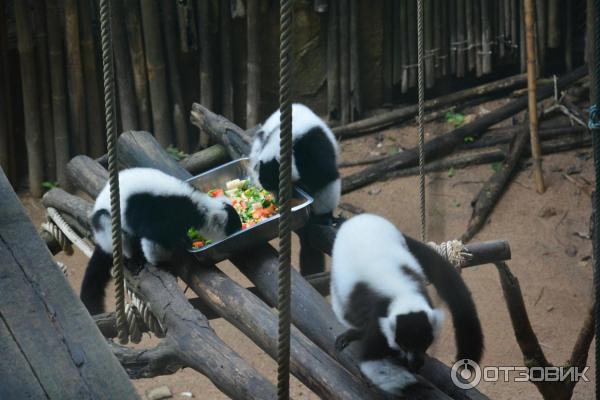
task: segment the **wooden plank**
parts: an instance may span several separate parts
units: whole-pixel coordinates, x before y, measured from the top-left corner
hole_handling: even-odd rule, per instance
[[[0,354],[2,354],[0,361],[0,398],[5,399],[28,398],[45,398],[47,395],[44,390],[27,360],[5,322],[1,317],[0,320]]]
[[[9,326],[13,336],[36,374],[41,386],[50,398],[137,398],[136,394],[125,373],[100,334],[93,321],[52,259],[47,249],[29,220],[3,173],[0,173],[0,227],[0,291],[4,296],[0,297],[0,314],[5,324]]]

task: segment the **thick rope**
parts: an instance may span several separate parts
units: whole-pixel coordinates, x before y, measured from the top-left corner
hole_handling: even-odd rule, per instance
[[[292,185],[292,120],[291,97],[291,57],[292,35],[292,0],[280,0],[280,86],[279,90],[280,114],[280,160],[279,183],[279,211],[280,215],[279,224],[279,259],[278,282],[278,350],[277,355],[278,371],[277,388],[279,400],[289,399],[290,349],[291,299],[291,209]]]
[[[464,267],[467,265],[468,261],[472,259],[473,255],[466,249],[461,241],[457,240],[451,240],[438,244],[434,242],[428,242],[427,244],[435,250],[439,254],[446,259],[460,271]]]
[[[424,42],[423,11],[423,0],[417,0],[417,10],[418,50],[418,128],[419,140],[418,144],[419,158],[419,188],[420,210],[421,236],[422,241],[426,241],[426,220],[425,175],[424,166],[425,162],[424,145],[425,147],[424,132],[424,55]]]
[[[58,242],[60,246],[62,251],[69,255],[69,256],[73,254],[73,250],[71,241],[69,239],[52,220],[48,219],[47,221],[41,224],[41,229],[47,232]]]
[[[100,14],[104,93],[106,120],[108,164],[112,228],[113,256],[113,265],[116,271],[115,283],[116,295],[116,312],[118,337],[121,344],[126,344],[128,340],[128,329],[125,308],[125,297],[122,250],[120,201],[116,143],[117,138],[114,109],[115,100],[114,95],[114,72],[110,18],[110,0],[100,0]]]
[[[78,248],[89,258],[93,255],[93,248],[72,229],[65,221],[57,210],[51,207],[46,210],[49,221],[49,225],[48,223],[42,225],[42,229],[46,229],[47,225],[54,226],[59,229],[57,233],[54,229],[48,231],[56,238],[59,243],[63,246],[61,242],[66,238],[70,244],[72,243]],[[72,254],[72,248],[70,253],[67,252],[68,255]]]

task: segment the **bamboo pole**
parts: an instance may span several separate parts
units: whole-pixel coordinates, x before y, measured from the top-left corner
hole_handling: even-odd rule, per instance
[[[545,189],[544,181],[541,163],[542,163],[538,132],[538,120],[536,91],[537,87],[536,80],[536,61],[534,27],[534,9],[533,0],[525,0],[525,11],[524,15],[525,19],[527,50],[527,66],[528,88],[528,104],[530,131],[531,148],[533,161],[534,177],[538,193],[543,193]]]
[[[520,25],[519,27],[520,15],[520,10],[519,6],[520,4],[520,0],[511,0],[511,12],[510,25],[511,23],[510,30],[511,34],[510,38],[511,52],[514,54],[519,42],[518,41],[519,31]]]
[[[152,110],[153,124],[153,131],[160,144],[165,147],[173,143],[169,109],[168,105],[169,101],[167,85],[167,81],[160,23],[158,1],[154,0],[146,0],[140,2],[144,37],[145,53]]]
[[[183,53],[187,53],[197,50],[197,32],[193,15],[193,7],[190,1],[177,1],[177,15],[179,31],[180,48]],[[228,1],[220,1],[219,4],[224,4],[229,7]]]
[[[180,71],[177,54],[177,25],[175,9],[176,6],[174,2],[168,1],[166,2],[161,2],[161,8],[163,16],[164,28],[164,36],[166,47],[166,55],[168,70],[168,76],[171,98],[171,111],[177,146],[185,151],[190,151],[188,129],[186,118],[184,118],[184,112],[185,106],[182,92]]]
[[[519,0],[519,13],[520,35],[520,41],[519,39],[520,44],[519,49],[520,47],[520,68],[521,72],[526,72],[527,68],[527,62],[526,41],[525,37],[526,37],[524,21],[524,0]]]
[[[503,11],[504,31],[503,43],[500,45],[505,49],[506,53],[510,54],[510,46],[506,51],[508,45],[509,47],[510,45],[511,29],[511,21],[513,17],[511,11],[511,4],[512,0],[503,0],[504,7]]]
[[[489,0],[481,0],[480,3],[481,7],[482,29],[482,34],[481,38],[482,44],[482,73],[485,74],[491,73],[492,69],[491,36],[491,21],[490,8],[491,6]]]
[[[499,58],[504,58],[505,49],[504,42],[506,33],[504,29],[505,25],[504,5],[507,0],[497,0],[496,3],[496,16],[495,20],[497,21],[497,29],[495,38],[497,43],[498,53]]]
[[[394,51],[393,30],[393,26],[394,26],[392,18],[395,1],[389,0],[383,0],[383,38],[382,61],[383,83],[383,98],[384,104],[391,104],[393,100],[393,73],[394,69],[393,60]],[[337,40],[339,40],[339,28],[338,21],[342,22],[339,13],[340,5],[337,16],[332,15],[331,18],[335,18],[335,22],[329,24],[330,26],[334,24],[338,30],[335,34],[337,35]],[[341,69],[345,62],[342,58],[340,60],[338,69]],[[332,0],[338,3],[344,0]],[[341,48],[339,41],[335,43]],[[341,75],[341,71],[337,72]]]
[[[261,75],[260,61],[259,34],[260,19],[259,12],[259,0],[247,0],[246,4],[247,38],[247,71],[246,116],[246,127],[249,128],[256,126],[260,121],[260,113],[259,115],[261,95],[260,97]]]
[[[400,27],[400,41],[399,45],[401,54],[400,53],[401,73],[401,92],[405,94],[408,90],[408,69],[405,67],[409,64],[408,55],[408,41],[413,39],[408,37],[408,26],[407,19],[408,21],[407,10],[407,0],[400,0],[400,17],[399,21]]]
[[[548,48],[554,49],[560,47],[561,37],[561,23],[559,13],[560,15],[561,2],[558,0],[549,0],[548,5],[548,31],[547,44]],[[564,2],[565,4],[571,2]]]
[[[339,0],[340,38],[340,80],[341,122],[345,124],[349,123],[351,118],[350,107],[350,68],[349,64],[350,58],[349,25],[350,21],[349,10],[349,0]]]
[[[221,96],[222,102],[221,106],[223,115],[230,120],[234,120],[234,99],[232,57],[232,52],[231,17],[229,4],[225,1],[220,1],[220,34],[221,44],[220,48],[221,62]]]
[[[87,127],[89,154],[93,157],[98,157],[104,153],[105,144],[104,115],[99,86],[98,78],[100,74],[97,68],[97,55],[92,28],[92,18],[94,10],[90,8],[90,1],[85,0],[80,2],[79,16],[81,40],[80,45],[82,51],[83,71],[85,82],[85,102],[87,118]],[[113,30],[120,29],[120,26],[113,25]],[[118,57],[116,57],[118,65]]]
[[[361,99],[359,55],[358,30],[359,15],[358,8],[358,0],[350,0],[350,72],[350,120],[353,121],[358,119],[362,114],[362,103]]]
[[[407,23],[408,30],[408,88],[412,88],[416,86],[417,74],[417,25],[415,15],[416,17],[416,2],[412,0],[407,0],[408,8],[407,6],[408,24]]]
[[[392,86],[397,87],[401,82],[402,72],[401,51],[402,45],[401,43],[402,17],[401,7],[403,6],[402,1],[393,1],[391,13],[386,19],[392,19],[391,26],[391,35],[389,38],[389,42],[392,47],[391,52]],[[384,40],[388,40],[385,37]]]
[[[54,132],[54,145],[56,156],[56,174],[59,185],[64,188],[68,188],[68,179],[66,170],[66,166],[70,158],[69,147],[69,135],[68,110],[65,89],[66,91],[63,38],[60,26],[60,16],[62,12],[59,7],[59,0],[46,0],[46,14],[48,34],[49,58],[52,101],[53,124]]]
[[[127,35],[136,96],[137,100],[138,117],[140,128],[146,131],[153,131],[152,124],[152,113],[148,85],[148,80],[145,56],[139,4],[137,0],[124,0]]]
[[[433,9],[434,15],[433,20],[434,38],[434,42],[433,47],[436,51],[433,58],[434,62],[434,75],[436,79],[438,79],[443,76],[442,73],[442,64],[443,58],[439,57],[443,55],[443,44],[444,38],[443,31],[444,27],[442,22],[445,10],[444,8],[446,2],[434,2]]]
[[[14,133],[12,127],[12,105],[9,100],[10,96],[10,84],[8,70],[8,39],[7,22],[6,13],[0,14],[0,168],[4,170],[11,182],[16,188],[15,172],[10,162],[15,159],[15,155],[11,148],[11,142],[14,137]],[[5,10],[5,5],[4,0],[0,0],[0,10]]]
[[[327,85],[328,107],[328,116],[329,120],[338,120],[340,117],[340,97],[339,64],[339,21],[338,16],[339,8],[337,0],[330,0],[330,7],[328,7],[327,28]],[[384,102],[391,101],[391,92],[388,100],[387,96],[386,87],[384,83]],[[383,69],[386,70],[385,49],[384,54]],[[387,39],[384,33],[384,44]],[[388,0],[385,0],[384,4],[388,4]]]
[[[474,24],[474,38],[476,46],[475,47],[475,70],[477,78],[483,76],[483,66],[481,40],[482,36],[482,25],[481,10],[481,6],[480,1],[476,0],[473,2]]]
[[[37,73],[40,79],[39,84],[39,88],[41,116],[41,126],[43,134],[43,146],[45,175],[47,180],[55,181],[56,175],[56,162],[54,146],[54,136],[52,119],[51,100],[51,94],[48,61],[48,48],[45,15],[45,6],[41,3],[35,3],[33,11],[34,22],[35,42],[36,59]]]
[[[537,35],[533,37],[537,39],[537,59],[536,57],[537,74],[544,75],[545,66],[547,42],[547,0],[535,0],[535,8],[532,9],[533,16],[537,30]]]
[[[197,18],[200,53],[200,66],[199,70],[200,80],[200,103],[209,109],[213,109],[213,90],[212,51],[209,26],[210,20],[210,5],[209,0],[197,0]],[[210,143],[210,138],[205,132],[200,132],[200,146],[205,149]]]
[[[457,54],[456,37],[457,33],[456,20],[456,12],[457,0],[449,0],[447,19],[447,23],[448,27],[450,41],[449,52],[450,74],[455,75],[456,73],[456,66]]]
[[[131,56],[127,40],[124,2],[116,1],[111,4],[111,21],[116,74],[118,96],[119,100],[119,110],[121,125],[121,131],[135,130],[140,128],[138,113],[138,109],[132,71]]]
[[[71,133],[71,142],[76,153],[87,154],[87,116],[85,108],[85,95],[84,82],[80,44],[80,35],[78,13],[78,4],[77,0],[65,0],[64,4],[65,20],[65,29],[67,60],[67,80],[69,92],[69,110]]]
[[[43,142],[39,109],[39,100],[38,85],[34,49],[34,41],[28,7],[26,1],[18,1],[14,3],[21,76],[21,83],[23,98],[23,109],[26,114],[25,123],[25,134],[28,164],[29,190],[34,197],[40,197],[43,193],[42,183],[44,179],[43,162],[43,151],[42,146]]]
[[[570,2],[565,2],[565,47],[564,51],[565,57],[565,66],[566,70],[571,70],[573,67],[573,9],[573,4]]]
[[[425,0],[424,5],[424,11],[423,15],[424,21],[424,44],[425,84],[426,88],[431,88],[435,85],[434,64],[434,39],[433,10],[433,0]]]
[[[474,70],[476,66],[475,64],[476,52],[475,42],[474,25],[474,17],[473,2],[478,0],[466,0],[465,3],[466,37],[467,43],[465,47],[468,47],[467,54],[467,70],[470,71]]]
[[[456,40],[456,45],[457,49],[456,54],[457,58],[456,65],[456,76],[460,78],[465,77],[465,63],[466,59],[465,54],[465,50],[468,46],[465,35],[465,0],[457,0],[456,19],[456,23],[455,21],[457,31]]]

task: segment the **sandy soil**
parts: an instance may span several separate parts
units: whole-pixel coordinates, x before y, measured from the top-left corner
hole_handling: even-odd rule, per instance
[[[593,166],[590,149],[544,157],[544,169],[548,190],[541,196],[534,191],[530,167],[519,173],[499,203],[487,225],[472,241],[505,239],[510,242],[513,258],[508,264],[519,279],[533,327],[548,359],[559,366],[567,360],[592,298],[591,242],[576,235],[579,231],[587,235],[591,205],[587,187],[581,188],[564,178],[563,173],[576,171],[574,176],[594,183]],[[427,181],[428,240],[441,241],[460,236],[465,229],[471,213],[470,203],[482,184],[493,172],[490,164],[447,173],[430,174]],[[523,359],[514,337],[495,268],[491,264],[464,270],[463,275],[476,300],[486,339],[486,352],[482,363],[487,366],[523,366]],[[389,218],[402,230],[415,237],[419,236],[418,178],[412,177],[385,182],[378,182],[344,196],[342,200]],[[342,160],[360,159],[379,154],[385,154],[413,146],[418,133],[414,127],[406,127],[342,143]],[[196,372],[187,369],[170,376],[133,381],[142,396],[147,389],[164,384],[169,386],[175,398],[185,398],[180,393],[190,391],[196,398],[207,399],[226,398],[208,380]],[[264,375],[275,381],[275,363],[234,327],[221,319],[210,322],[220,336]],[[482,383],[477,388],[494,399],[541,399],[533,384],[512,382]],[[432,347],[430,354],[447,363],[452,363],[455,349],[451,323],[447,318],[441,339]],[[57,256],[70,267],[68,278],[74,289],[78,291],[86,261],[84,256],[77,252],[73,257]],[[589,382],[580,382],[576,387],[574,399],[593,399],[594,368],[590,359]],[[36,226],[42,221],[43,211],[38,202],[24,195],[23,201]],[[306,387],[294,380],[292,386],[292,396],[297,399],[317,398]],[[427,126],[427,137],[451,129],[445,123],[432,123]],[[238,281],[245,282],[230,264],[222,263],[223,269]],[[156,339],[146,337],[139,347],[156,345]],[[488,104],[469,112],[478,113],[493,108],[496,104]]]

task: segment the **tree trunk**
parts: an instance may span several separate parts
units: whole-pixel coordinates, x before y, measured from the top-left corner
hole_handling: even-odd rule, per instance
[[[200,103],[209,109],[213,109],[213,85],[212,58],[212,51],[210,33],[210,5],[209,0],[197,0],[197,19],[199,36],[200,56],[200,66],[199,70],[200,80]],[[209,137],[201,132],[199,144],[203,149],[210,144]]]
[[[261,99],[260,92],[261,83],[260,50],[259,46],[260,42],[259,27],[260,27],[259,0],[247,0],[246,7],[247,11],[246,15],[247,21],[247,85],[246,108],[246,127],[249,128],[256,126],[260,121],[260,103]]]

